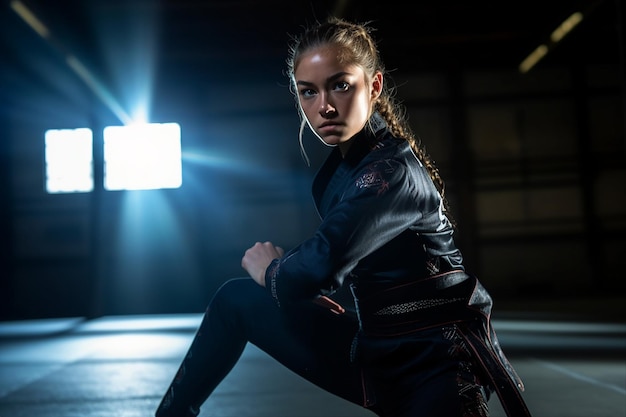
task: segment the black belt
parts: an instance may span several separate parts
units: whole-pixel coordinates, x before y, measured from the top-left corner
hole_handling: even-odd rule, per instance
[[[469,275],[462,271],[452,271],[447,273],[402,284],[360,299],[359,285],[355,289],[355,300],[362,332],[367,335],[382,337],[400,336],[433,327],[456,323],[474,323],[470,326],[459,326],[459,329],[498,396],[503,407],[509,417],[529,417],[530,413],[521,395],[524,390],[523,383],[502,351],[490,320],[492,300],[489,294],[476,277]]]

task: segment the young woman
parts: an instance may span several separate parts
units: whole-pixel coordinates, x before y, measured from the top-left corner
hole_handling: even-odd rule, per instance
[[[293,371],[326,390],[385,417],[424,416],[488,416],[487,398],[495,390],[509,416],[529,416],[520,392],[524,387],[500,349],[490,323],[491,298],[475,277],[465,272],[462,255],[452,239],[454,229],[443,193],[443,183],[433,163],[418,144],[385,82],[385,71],[369,26],[332,18],[310,28],[294,40],[289,50],[288,73],[302,119],[301,134],[306,124],[323,143],[335,147],[319,171],[313,185],[313,196],[322,220],[316,233],[288,252],[270,242],[257,243],[245,252],[241,264],[251,277],[229,280],[215,293],[186,357],[156,412],[156,417],[184,417],[197,415],[202,404],[233,367],[249,341]],[[351,314],[329,297],[341,287],[349,289],[354,299],[355,314]]]

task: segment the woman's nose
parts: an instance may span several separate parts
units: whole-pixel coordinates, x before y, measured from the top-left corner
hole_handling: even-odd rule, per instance
[[[322,99],[320,107],[319,112],[322,117],[328,117],[334,115],[336,112],[336,108],[327,100],[323,98]]]

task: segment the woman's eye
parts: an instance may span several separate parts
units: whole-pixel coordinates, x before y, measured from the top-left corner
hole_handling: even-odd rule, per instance
[[[304,97],[310,97],[314,95],[315,95],[315,91],[311,89],[303,89],[300,91],[300,95]]]
[[[350,86],[348,82],[342,81],[335,83],[335,90],[344,91],[348,90]]]

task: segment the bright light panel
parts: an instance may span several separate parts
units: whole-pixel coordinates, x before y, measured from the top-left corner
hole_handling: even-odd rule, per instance
[[[93,168],[93,138],[92,131],[86,127],[77,129],[69,129],[49,130],[45,132],[46,189],[48,193],[61,193],[90,192],[94,189]]]
[[[182,184],[181,139],[180,126],[176,123],[171,123],[155,124],[139,124],[124,126],[110,126],[105,128],[103,133],[104,145],[104,189],[109,190],[138,190],[172,188],[179,188]]]

